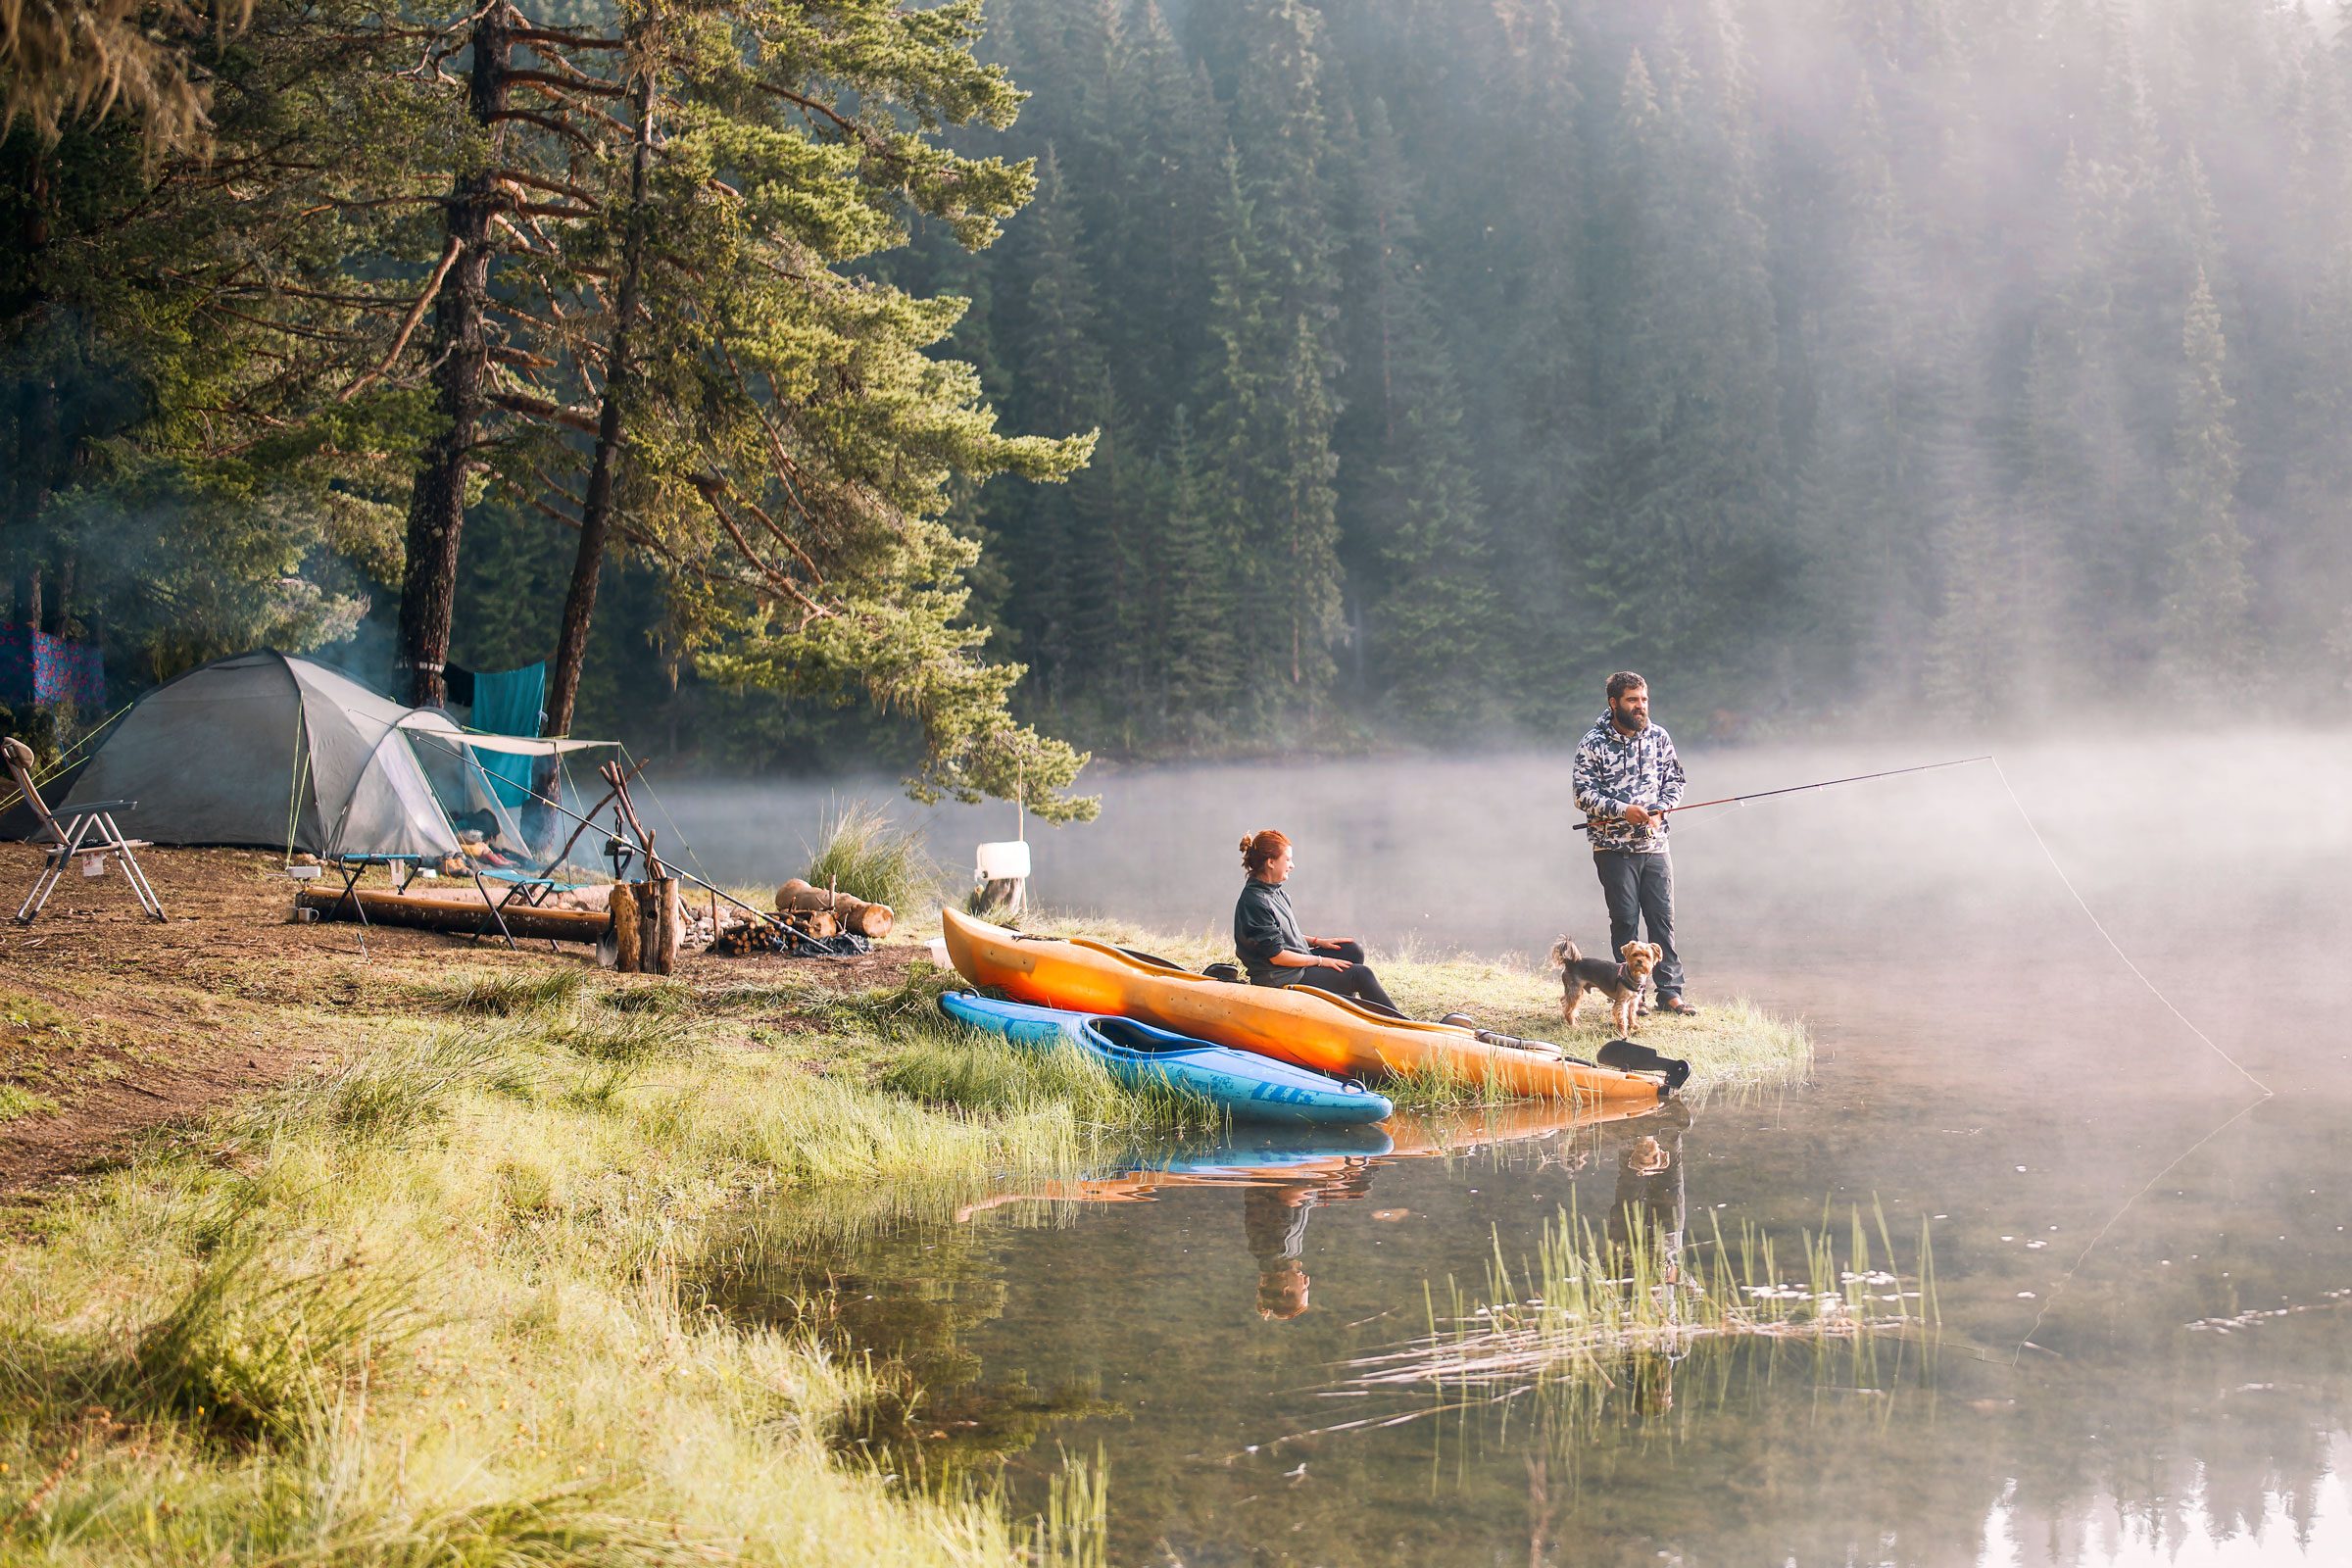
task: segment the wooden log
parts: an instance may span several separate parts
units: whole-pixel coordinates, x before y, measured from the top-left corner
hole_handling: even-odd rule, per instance
[[[820,911],[832,913],[840,920],[842,928],[870,939],[887,938],[895,923],[895,914],[889,906],[870,903],[851,896],[816,888],[800,877],[787,880],[777,891],[775,906],[780,914],[801,911]]]
[[[323,919],[357,920],[363,906],[368,923],[469,934],[485,930],[495,936],[497,928],[486,904],[477,899],[429,898],[365,890],[346,895],[332,889],[307,889],[298,894],[297,906],[313,909]],[[516,904],[500,911],[510,932],[518,939],[596,942],[606,934],[611,920],[606,912],[529,907]]]
[[[683,916],[680,884],[677,879],[665,877],[653,884],[657,919],[655,927],[656,935],[646,966],[652,972],[667,975],[674,972],[677,958],[683,944]]]
[[[779,912],[784,923],[803,936],[820,940],[830,938],[838,934],[841,926],[838,917],[829,910],[796,910]]]
[[[642,959],[640,918],[636,895],[628,883],[614,883],[609,897],[615,955],[615,972],[630,973],[639,972]]]

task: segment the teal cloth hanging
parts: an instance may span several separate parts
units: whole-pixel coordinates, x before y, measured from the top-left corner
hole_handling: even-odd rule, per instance
[[[491,733],[537,737],[543,724],[547,667],[544,661],[513,670],[475,674],[471,727]],[[505,807],[519,807],[530,798],[535,758],[483,751],[475,753],[496,796]]]

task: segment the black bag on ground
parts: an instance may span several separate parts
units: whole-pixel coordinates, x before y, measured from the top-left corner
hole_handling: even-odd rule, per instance
[[[1685,1060],[1666,1057],[1652,1049],[1628,1039],[1616,1039],[1603,1044],[1595,1054],[1599,1065],[1627,1072],[1656,1072],[1664,1074],[1668,1091],[1678,1090],[1690,1076],[1690,1065]]]

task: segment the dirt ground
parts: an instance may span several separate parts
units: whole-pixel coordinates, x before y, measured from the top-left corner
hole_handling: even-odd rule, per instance
[[[270,852],[155,849],[139,857],[169,917],[160,925],[144,916],[117,868],[94,880],[70,870],[37,922],[26,928],[0,918],[0,1195],[25,1196],[69,1184],[122,1156],[140,1136],[191,1123],[214,1105],[338,1060],[361,1037],[360,1022],[414,1006],[414,986],[446,978],[453,965],[490,970],[596,965],[591,948],[527,942],[512,952],[498,941],[373,927],[345,924],[291,921],[296,886]],[[895,984],[925,951],[902,942],[851,958],[682,956],[675,980],[712,988],[790,976],[847,991]],[[40,856],[27,845],[0,845],[0,915],[12,914],[37,875]],[[362,887],[387,886],[378,870]]]

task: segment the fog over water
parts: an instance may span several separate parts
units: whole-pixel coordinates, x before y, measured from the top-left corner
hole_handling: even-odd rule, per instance
[[[1243,1562],[1483,1562],[2317,1563],[2352,1559],[2351,1249],[2342,1129],[2351,1110],[2352,734],[2248,730],[2026,745],[1984,763],[1688,815],[1673,834],[1684,951],[1699,1004],[1739,994],[1809,1022],[1820,1051],[1808,1083],[1699,1105],[1682,1142],[1692,1234],[1753,1222],[1780,1236],[1881,1204],[1898,1241],[1931,1221],[1944,1338],[1925,1374],[1694,1355],[1671,1411],[1623,1409],[1553,1448],[1522,1414],[1277,1443],[1332,1421],[1334,1366],[1419,1327],[1425,1284],[1477,1286],[1496,1250],[1520,1256],[1562,1203],[1606,1212],[1626,1127],[1437,1159],[1374,1162],[1371,1197],[1313,1209],[1304,1247],[1315,1308],[1289,1324],[1255,1316],[1240,1203],[1228,1190],[1164,1191],[1155,1201],[1078,1205],[1045,1226],[983,1221],[897,1241],[926,1279],[959,1247],[997,1303],[962,1335],[985,1386],[1093,1387],[1123,1413],[1057,1423],[1053,1441],[1109,1456],[1114,1560]],[[1239,879],[1232,844],[1246,828],[1278,825],[1300,843],[1293,892],[1309,930],[1536,959],[1555,935],[1600,936],[1602,906],[1567,802],[1567,757],[1523,754],[1165,769],[1102,775],[1099,824],[1033,832],[1041,898],[1163,930],[1224,925]],[[740,787],[665,791],[714,870],[713,842],[744,845],[727,875],[797,870],[826,794]],[[1785,747],[1686,753],[1694,800],[1938,759],[1938,749]],[[1009,808],[913,811],[948,863],[1012,827]],[[2019,815],[2004,776],[2095,915],[2180,1018],[2108,946]]]

